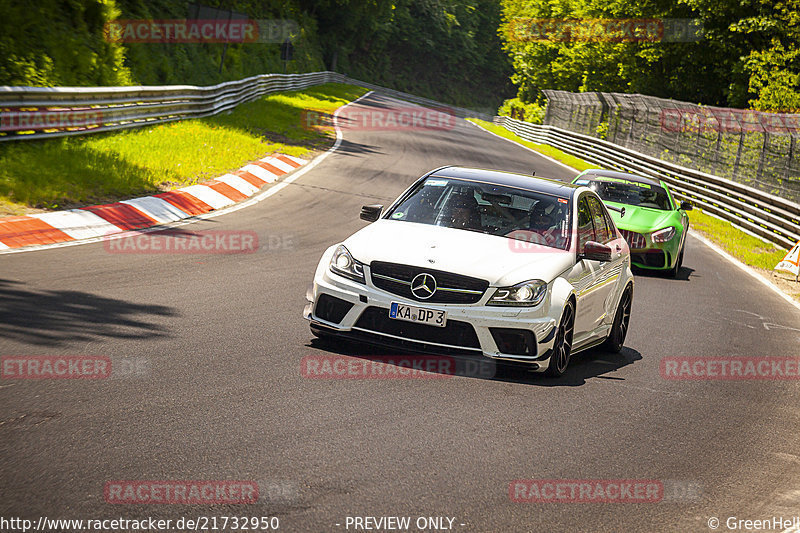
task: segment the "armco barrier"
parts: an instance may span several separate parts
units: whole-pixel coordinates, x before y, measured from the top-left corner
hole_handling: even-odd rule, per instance
[[[331,82],[341,82],[342,75],[330,72],[303,74],[267,74],[206,87],[182,85],[164,86],[88,87],[22,87],[0,86],[0,141],[27,140],[91,133],[132,128],[177,120],[215,115],[270,92],[301,89],[311,86]],[[80,116],[91,113],[94,117],[91,124],[68,127],[48,127],[48,120],[41,117],[48,114],[51,124],[58,121],[60,117],[71,114]],[[39,121],[25,131],[24,125],[16,124],[9,126],[8,117],[13,117],[29,112],[23,124],[33,122],[30,117],[39,117]]]
[[[722,178],[657,159],[603,140],[551,126],[533,124],[508,117],[495,117],[494,122],[526,140],[553,146],[587,161],[603,166],[661,179],[668,183],[678,198],[689,200],[711,213],[783,247],[792,247],[800,238],[800,205],[780,197]]]
[[[184,119],[211,116],[234,108],[240,104],[272,92],[303,89],[315,85],[333,82],[355,84],[422,105],[442,107],[441,103],[349,78],[341,74],[327,71],[301,74],[266,74],[206,87],[182,85],[164,86],[88,87],[22,87],[0,86],[0,141],[17,141],[76,135],[139,127]],[[490,120],[491,118],[467,109],[445,106],[458,116],[481,116]]]

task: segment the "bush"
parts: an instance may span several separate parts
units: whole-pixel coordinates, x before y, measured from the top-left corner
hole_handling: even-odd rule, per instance
[[[544,119],[546,107],[541,105],[537,102],[529,103],[524,102],[518,98],[513,98],[504,101],[498,110],[498,116],[509,116],[516,119],[522,120],[536,124],[542,124]]]

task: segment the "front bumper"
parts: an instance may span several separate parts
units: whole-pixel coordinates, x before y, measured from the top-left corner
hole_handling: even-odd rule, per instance
[[[645,246],[641,248],[630,248],[631,265],[637,268],[653,270],[664,270],[673,268],[678,259],[682,235],[678,234],[669,241],[662,243],[656,243],[652,242],[649,234],[643,234],[645,238]]]
[[[307,293],[304,317],[311,322],[312,332],[344,336],[362,342],[409,351],[439,354],[465,354],[480,355],[494,360],[528,364],[530,370],[543,371],[547,369],[558,319],[549,315],[549,296],[536,308],[516,308],[487,306],[483,305],[492,292],[491,287],[478,303],[469,305],[433,304],[407,299],[374,287],[367,272],[365,285],[331,273],[327,268],[327,263],[323,260]],[[388,318],[392,301],[424,308],[446,310],[448,324],[443,328]],[[513,338],[526,338],[525,350],[502,351],[497,341],[506,349],[516,346],[505,342],[509,329]],[[560,310],[552,310],[560,318]]]

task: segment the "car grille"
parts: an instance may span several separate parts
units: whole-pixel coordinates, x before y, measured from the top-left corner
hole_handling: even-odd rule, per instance
[[[371,306],[365,309],[356,323],[355,327],[375,332],[392,335],[420,342],[428,342],[475,349],[480,349],[480,344],[475,331],[471,324],[454,320],[447,320],[446,327],[439,327],[393,319],[389,318],[389,309]]]
[[[641,249],[646,247],[646,241],[645,236],[639,233],[628,230],[620,229],[621,234],[628,244],[631,249]]]
[[[377,287],[386,291],[409,299],[423,302],[440,303],[472,304],[479,301],[489,285],[488,281],[442,271],[413,266],[385,262],[373,261],[370,266],[372,282]],[[434,277],[438,288],[431,297],[426,299],[418,298],[411,293],[411,282],[418,274],[426,273]]]

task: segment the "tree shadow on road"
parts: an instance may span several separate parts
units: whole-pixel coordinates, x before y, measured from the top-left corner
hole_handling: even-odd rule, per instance
[[[341,143],[336,152],[341,154],[348,155],[378,154],[383,154],[382,150],[378,150],[376,146],[358,143],[342,139]]]
[[[169,336],[168,330],[163,319],[177,315],[173,308],[161,305],[139,304],[80,291],[64,290],[31,290],[24,287],[22,283],[10,280],[0,279],[0,338],[8,340],[43,346],[55,346],[78,341],[89,341],[105,338],[128,339],[146,339]]]

